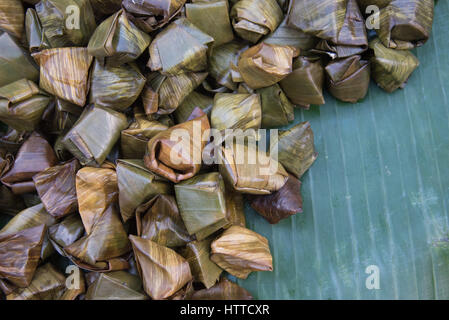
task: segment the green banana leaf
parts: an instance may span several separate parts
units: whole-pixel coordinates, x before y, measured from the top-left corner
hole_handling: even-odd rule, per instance
[[[372,81],[367,98],[354,105],[337,101],[326,93],[326,105],[311,107],[310,111],[295,109],[295,123],[309,121],[314,132],[316,150],[319,154],[315,163],[301,179],[304,202],[303,212],[272,226],[246,205],[247,227],[268,238],[273,256],[273,272],[256,272],[237,283],[259,299],[449,299],[449,244],[447,239],[449,231],[449,137],[447,133],[449,129],[449,58],[448,25],[449,1],[438,1],[432,35],[427,44],[413,51],[422,64],[410,78],[405,88],[388,95]],[[380,289],[367,289],[366,282],[378,266]]]

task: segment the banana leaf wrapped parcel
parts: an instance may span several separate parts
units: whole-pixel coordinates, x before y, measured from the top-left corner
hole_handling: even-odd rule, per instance
[[[101,273],[95,281],[88,288],[85,299],[88,300],[144,300],[148,299],[142,289],[142,282],[139,277],[130,273],[123,271],[112,271],[114,272]]]
[[[312,105],[320,105],[325,104],[323,93],[323,88],[325,76],[324,73],[324,69],[319,58],[313,57],[303,57],[301,56],[294,60],[293,65],[293,71],[284,79],[279,84],[291,102],[301,107],[308,108]]]
[[[268,244],[268,240],[264,237],[248,229],[238,226],[233,226],[228,229],[218,238],[211,243],[211,260],[223,269],[235,276],[245,280],[252,271],[273,271],[272,258]]]
[[[150,59],[147,65],[152,71],[158,71],[165,75],[175,75],[186,72],[197,72],[204,71],[207,67],[207,54],[209,47],[214,42],[213,38],[199,29],[185,18],[181,18],[173,22],[157,35],[149,47]]]
[[[251,294],[246,290],[235,283],[231,281],[224,277],[222,277],[218,283],[212,287],[196,291],[191,295],[189,297],[190,300],[252,300],[253,298]]]
[[[47,49],[34,54],[33,56],[40,65],[40,79],[39,86],[44,90],[60,98],[73,103],[84,108],[89,87],[88,80],[89,69],[93,59],[88,53],[86,48],[80,48],[70,47],[66,48]]]
[[[66,217],[60,222],[49,227],[48,232],[49,239],[51,243],[55,249],[59,254],[64,255],[63,248],[70,245],[79,239],[84,235],[85,230],[81,219],[77,213],[75,213]]]
[[[129,0],[122,0],[122,6],[126,11],[131,21],[132,21],[142,30],[147,33],[154,31],[164,26],[180,12],[185,4],[186,0],[143,0],[139,1]]]
[[[33,176],[33,180],[40,198],[48,213],[49,213],[58,219],[76,211],[78,207],[76,192],[76,187],[75,183],[76,173],[80,168],[79,162],[75,159],[71,161],[61,165],[51,167]]]
[[[16,81],[24,78],[32,81],[37,82],[39,78],[39,71],[37,66],[31,57],[28,52],[26,52],[14,37],[8,33],[0,31],[0,87],[2,87]]]
[[[282,165],[263,150],[259,150],[251,144],[234,143],[221,148],[221,152],[219,152],[220,167],[220,172],[227,183],[239,192],[251,194],[269,194],[282,188],[288,179],[288,174]]]
[[[201,167],[202,155],[203,150],[209,137],[205,140],[204,136],[209,133],[210,125],[206,114],[203,113],[200,117],[172,127],[158,134],[149,141],[147,147],[147,151],[144,159],[146,167],[155,173],[170,180],[175,183],[191,178],[198,173]],[[177,136],[176,142],[174,137]]]
[[[182,247],[194,239],[188,233],[181,216],[174,196],[165,194],[160,194],[143,204],[136,209],[136,213],[137,235],[144,239],[148,239],[162,246],[173,248]]]
[[[249,196],[250,204],[253,209],[254,209],[270,223],[275,224],[288,217],[302,212],[302,199],[300,191],[301,183],[297,178],[290,174],[286,184],[279,190],[270,195],[253,195]]]
[[[211,243],[213,239],[211,237],[200,241],[193,241],[187,244],[186,248],[182,252],[183,257],[189,262],[190,268],[195,282],[202,282],[207,289],[212,288],[219,279],[222,272],[222,269],[218,267],[215,263],[210,260],[210,251]]]
[[[388,92],[392,92],[400,88],[404,88],[409,78],[413,72],[419,65],[419,60],[410,51],[404,50],[397,50],[385,47],[381,41],[377,38],[370,42],[370,47],[373,51],[373,55],[370,60],[372,65],[371,70],[374,81],[383,89]]]
[[[293,0],[288,17],[288,26],[299,29],[301,31],[319,38],[323,40],[318,46],[318,50],[326,52],[333,58],[341,57],[342,58],[355,54],[359,54],[367,49],[368,43],[364,20],[357,3],[356,0],[319,0],[315,1],[303,0]]]
[[[277,149],[278,160],[287,170],[299,179],[301,178],[304,173],[308,170],[315,161],[318,155],[315,151],[313,131],[309,122],[303,122],[285,131],[280,133],[277,141],[273,141],[270,145],[270,149],[273,153]]]
[[[37,126],[40,121],[45,110],[50,101],[50,97],[33,82],[26,79],[21,79],[0,88],[0,120],[7,124],[11,127],[19,131],[33,131]]]
[[[41,0],[35,7],[38,16],[42,26],[43,32],[51,47],[56,48],[83,46],[87,45],[90,38],[96,27],[94,14],[89,0]]]
[[[125,115],[116,111],[98,106],[96,107],[91,106],[86,108],[78,120],[66,135],[64,136],[63,143],[67,150],[71,152],[80,162],[83,165],[101,165],[108,155],[119,138],[121,131],[127,127],[128,123]]]
[[[169,181],[154,174],[146,168],[142,159],[130,160],[132,159],[119,159],[117,162],[117,167],[116,169],[119,195],[119,201],[121,216],[124,222],[135,216],[134,215],[136,210],[140,205],[158,195],[168,194],[173,193],[172,187]]]
[[[426,43],[431,34],[434,12],[434,1],[430,0],[413,0],[409,1],[401,0],[391,0],[385,7],[380,10],[380,19],[379,23],[380,29],[377,31],[379,38],[386,47],[390,48],[403,50],[410,49],[421,46]]]
[[[10,33],[14,36],[19,39],[22,37],[24,26],[24,8],[22,4],[21,0],[0,0],[0,29]]]
[[[32,179],[34,175],[57,164],[57,158],[50,144],[38,133],[34,132],[25,142],[18,151],[13,167],[1,177],[0,181],[7,186],[16,194],[21,194],[35,191],[35,185]]]
[[[229,222],[226,216],[225,185],[221,176],[217,171],[212,173],[202,174],[189,179],[175,185],[176,198],[183,221],[190,235],[195,235],[198,240],[204,239],[213,233],[227,225]]]
[[[200,108],[210,119],[210,116],[214,101],[214,99],[208,96],[198,92],[194,91],[188,95],[174,112],[173,114],[175,119],[178,124],[188,121],[188,119],[196,107]]]
[[[117,67],[107,65],[103,66],[97,61],[95,61],[91,73],[91,78],[90,97],[89,101],[97,106],[101,106],[106,108],[110,108],[117,111],[124,111],[136,101],[144,87],[146,79],[140,72],[137,66],[133,63],[124,65]]]
[[[28,45],[29,51],[32,53],[51,48],[48,40],[45,35],[44,31],[43,31],[41,23],[37,14],[36,10],[32,8],[28,8],[26,12],[25,19],[25,25],[26,37]]]
[[[356,55],[343,59],[335,60],[331,62],[326,66],[327,84],[329,91],[334,97],[342,101],[355,103],[364,98],[368,92],[370,81],[370,66],[369,61],[363,60],[361,56]]]
[[[233,6],[230,13],[234,30],[240,37],[253,43],[255,43],[263,36],[275,31],[275,30],[281,22],[283,18],[283,13],[276,0],[237,0]]]
[[[150,44],[151,38],[147,33],[143,32],[132,23],[128,18],[124,10],[120,10],[105,20],[97,27],[89,41],[87,48],[89,55],[93,56],[99,60],[101,64],[107,64],[113,66],[118,66],[136,60]]]
[[[187,19],[203,32],[210,35],[214,40],[213,46],[215,47],[232,41],[234,37],[229,15],[229,5],[227,0],[212,0],[210,1],[197,1],[192,3],[188,3],[185,5],[186,15]]]
[[[282,80],[292,72],[292,66],[293,58],[298,56],[298,51],[292,47],[267,44],[263,42],[248,49],[240,55],[240,58],[238,64],[238,70],[243,81],[252,89],[257,89],[270,86]]]
[[[181,256],[172,249],[162,246],[150,240],[130,235],[130,241],[131,241],[139,272],[142,279],[145,292],[154,300],[166,299],[173,295],[191,280],[192,276],[188,262]]]
[[[261,128],[269,128],[287,125],[294,120],[294,106],[289,100],[283,91],[278,84],[269,87],[262,88],[255,91],[260,95],[262,114]]]

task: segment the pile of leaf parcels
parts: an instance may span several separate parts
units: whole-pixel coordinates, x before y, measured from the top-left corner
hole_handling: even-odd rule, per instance
[[[0,141],[0,213],[10,219],[0,231],[0,287],[5,299],[252,299],[251,294],[226,277],[226,273],[244,280],[252,271],[273,271],[273,263],[267,239],[245,227],[244,200],[272,225],[302,211],[300,179],[316,159],[312,129],[307,121],[281,132],[270,148],[279,150],[277,159],[246,142],[226,144],[220,139],[199,141],[194,138],[194,131],[266,129],[286,126],[294,120],[294,109],[324,104],[323,87],[339,100],[354,103],[365,97],[371,78],[388,93],[402,88],[420,62],[409,50],[425,43],[432,30],[434,0],[213,0],[209,1],[163,0],[0,0],[0,119],[2,126]],[[191,135],[180,144],[181,163],[172,160],[174,144],[170,137],[179,128]],[[194,160],[192,149],[206,155],[211,142],[210,156],[221,161],[217,165]],[[235,162],[237,147],[260,160],[253,164]],[[264,165],[276,168],[269,174],[262,174]]]

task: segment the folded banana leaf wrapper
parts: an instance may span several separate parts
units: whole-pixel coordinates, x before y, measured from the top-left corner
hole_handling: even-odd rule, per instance
[[[11,83],[0,88],[0,121],[19,131],[33,131],[39,123],[45,110],[51,99],[51,98],[32,81],[24,78]]]
[[[260,95],[262,116],[261,128],[270,128],[282,126],[286,126],[287,125],[294,120],[294,106],[287,97],[284,92],[280,87],[279,84],[274,84],[272,86],[255,90]]]
[[[31,8],[28,8],[25,15],[25,25],[26,39],[28,44],[29,52],[34,53],[46,49],[50,49],[51,46],[43,30],[41,22],[35,9]]]
[[[195,235],[198,240],[204,239],[218,230],[229,224],[226,213],[225,186],[224,181],[218,172],[209,173],[199,175],[175,185],[176,198],[181,216],[190,235]]]
[[[269,194],[282,188],[288,179],[288,174],[280,163],[263,150],[260,150],[252,144],[243,144],[236,142],[222,147],[218,155],[220,162],[219,169],[225,181],[237,191],[242,193],[253,194]]]
[[[20,39],[22,36],[24,28],[24,21],[25,19],[24,8],[20,0],[2,0],[0,3],[0,29],[10,33],[17,38]]]
[[[19,43],[17,39],[16,39],[8,33],[0,31],[0,86],[2,87],[16,81],[24,78],[32,81],[37,82],[39,78],[39,69],[31,56]]]
[[[279,162],[284,166],[287,171],[291,173],[299,179],[301,178],[306,171],[310,168],[317,158],[318,155],[315,151],[313,131],[309,122],[302,122],[293,127],[288,130],[281,132],[278,137],[277,141],[273,141],[270,147],[271,152],[276,153]]]
[[[252,300],[253,298],[251,294],[246,290],[235,283],[231,281],[224,277],[222,277],[218,283],[211,288],[199,290],[190,295],[189,298],[191,300]]]
[[[89,102],[99,106],[119,111],[124,111],[136,101],[144,87],[146,79],[140,72],[138,67],[133,63],[116,67],[108,65],[103,66],[96,60],[94,63],[91,73],[91,78],[90,97]]]
[[[232,24],[235,32],[242,38],[252,43],[256,43],[261,38],[266,35],[275,31],[283,19],[283,13],[276,0],[238,0],[232,7],[230,16],[232,20]]]
[[[176,75],[186,72],[197,72],[204,71],[207,67],[207,53],[210,45],[214,44],[214,38],[205,33],[185,18],[180,18],[169,25],[154,38],[149,47],[150,59],[147,65],[152,71],[159,71],[165,75]]]
[[[234,36],[229,15],[229,4],[227,0],[214,0],[210,1],[199,1],[191,3],[187,3],[185,6],[186,15],[187,19],[195,25],[198,29],[211,36],[214,40],[213,46],[219,46],[233,40]]]
[[[106,64],[114,66],[119,66],[126,63],[131,62],[138,58],[150,44],[151,38],[148,34],[142,31],[131,22],[124,11],[120,10],[102,22],[95,30],[89,41],[87,48],[89,55],[96,57],[102,64]]]
[[[40,77],[39,86],[44,90],[60,98],[73,103],[81,107],[85,106],[89,87],[88,78],[89,80],[89,69],[93,59],[86,48],[71,47],[67,48],[57,48],[44,50],[32,55],[40,66]]]
[[[355,55],[348,58],[340,59],[332,61],[326,66],[327,84],[329,91],[333,96],[341,101],[355,103],[364,98],[367,94],[370,82],[370,65],[368,60],[362,60],[362,56]]]
[[[11,169],[2,176],[0,180],[3,184],[11,188],[12,191],[16,194],[21,194],[35,191],[35,185],[32,179],[34,175],[57,164],[57,158],[51,146],[47,140],[39,134],[34,131],[29,138],[24,143],[19,150],[15,158],[14,164]]]
[[[56,97],[47,107],[44,112],[42,116],[42,123],[39,129],[51,135],[55,135],[60,136],[67,132],[76,122],[78,120],[84,109],[74,104]]]
[[[291,73],[287,77],[280,81],[280,85],[284,92],[291,102],[298,106],[308,108],[312,105],[320,105],[325,104],[323,93],[323,89],[325,77],[324,69],[320,59],[316,57],[303,57],[301,56],[294,60]]]
[[[145,112],[152,119],[157,119],[164,115],[172,114],[188,96],[191,93],[207,78],[207,72],[187,72],[172,76],[165,76],[157,72],[155,72],[148,75],[148,79],[142,94],[142,101]]]
[[[149,298],[144,293],[142,289],[142,282],[139,277],[124,271],[112,271],[114,272],[101,273],[98,277],[89,287],[86,293],[85,300],[145,300]]]
[[[182,10],[186,0],[143,0],[139,1],[129,0],[123,0],[122,5],[131,20],[142,30],[147,33],[149,33],[163,27]]]
[[[370,47],[373,51],[373,55],[370,59],[372,76],[374,80],[381,88],[390,93],[400,88],[404,88],[409,78],[413,72],[419,65],[419,60],[410,51],[404,50],[397,50],[385,47],[381,41],[377,38],[370,42]]]
[[[43,32],[51,47],[56,48],[81,46],[86,46],[90,38],[96,27],[95,19],[92,7],[89,0],[42,0],[34,6],[42,26]]]
[[[174,192],[170,182],[148,170],[145,166],[143,160],[139,159],[134,160],[128,159],[118,159],[116,171],[119,196],[119,200],[121,216],[124,222],[126,222],[130,219],[133,218],[137,208],[142,204],[150,200],[158,195],[171,194]],[[158,232],[155,232],[156,237]]]
[[[292,72],[292,68],[293,58],[298,56],[298,52],[295,48],[287,46],[282,46],[267,44],[263,42],[248,49],[241,54],[238,64],[238,71],[242,80],[252,89],[257,89],[267,87],[275,84],[283,79]]]
[[[272,258],[268,244],[268,240],[264,237],[246,228],[238,226],[233,226],[226,230],[222,235],[212,242],[211,247],[211,254],[210,259],[227,272],[241,279],[246,279],[251,272],[256,271],[273,271]]]
[[[182,123],[187,121],[192,113],[196,109],[194,108],[199,108],[210,117],[211,111],[214,103],[214,99],[209,96],[200,93],[195,91],[193,91],[188,95],[174,112],[173,115],[177,123]]]
[[[421,46],[426,43],[430,36],[433,24],[434,8],[434,1],[430,0],[392,0],[380,10],[379,30],[376,30],[381,41],[386,47],[396,49],[403,50],[410,49]]]
[[[125,129],[129,124],[125,115],[111,109],[98,106],[88,106],[84,111],[78,120],[70,130],[64,137],[62,142],[66,149],[72,153],[80,162],[83,165],[91,165],[98,166],[102,164],[120,137],[121,131]]]
[[[356,1],[357,0],[319,0],[315,1],[301,0],[293,0],[288,17],[287,25],[291,27],[321,39],[317,46],[316,50],[320,52],[328,54],[331,58],[342,58],[361,53],[367,50],[368,44],[365,21]]]
[[[200,117],[172,127],[169,129],[158,134],[149,141],[147,146],[147,150],[144,158],[145,166],[153,172],[175,183],[191,178],[198,173],[201,167],[202,159],[201,159],[203,150],[209,138],[203,137],[208,134],[210,127],[209,121],[206,114],[202,113]],[[177,139],[173,138],[177,135]]]

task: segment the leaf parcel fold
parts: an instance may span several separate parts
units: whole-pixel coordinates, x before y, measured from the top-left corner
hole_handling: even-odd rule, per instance
[[[90,38],[96,27],[95,19],[90,0],[41,0],[35,7],[40,21],[42,25],[43,31],[52,48],[86,46]]]
[[[144,239],[148,239],[162,246],[169,247],[171,248],[184,246],[194,239],[188,233],[180,214],[174,196],[161,194],[156,196],[146,203],[138,207],[136,211],[137,233],[138,236]]]
[[[202,282],[207,289],[208,289],[215,285],[215,284],[220,277],[222,270],[215,263],[210,260],[210,251],[212,239],[210,238],[200,241],[193,241],[187,244],[186,248],[182,252],[183,257],[189,262],[190,267],[193,277],[196,282]]]
[[[335,60],[331,62],[326,66],[327,84],[329,91],[334,97],[342,101],[355,103],[364,98],[368,92],[370,81],[370,66],[368,61],[362,59],[358,54],[344,59]]]
[[[126,116],[123,114],[108,108],[98,107],[90,107],[85,109],[81,116],[68,133],[64,137],[62,141],[66,149],[72,153],[80,162],[83,165],[101,165],[108,155],[119,138],[121,131],[129,125]]]
[[[128,128],[122,131],[120,140],[122,157],[126,159],[141,159],[144,157],[147,144],[150,139],[159,133],[168,129],[169,127],[161,122],[148,120],[143,112],[135,111],[135,118]]]
[[[131,248],[127,235],[120,219],[118,211],[112,204],[105,211],[95,222],[90,229],[90,233],[68,246],[64,248],[64,252],[68,255],[70,259],[80,267],[90,270],[93,268],[98,269],[102,269],[106,271],[111,271],[115,269],[113,264],[109,261],[115,258],[119,258],[129,252]],[[125,269],[129,266],[120,266],[116,270]]]
[[[2,87],[18,80],[25,78],[34,82],[38,81],[39,77],[39,70],[34,62],[28,52],[26,52],[12,36],[6,32],[0,32],[0,87]]]
[[[50,97],[33,82],[26,79],[21,79],[0,88],[0,120],[11,127],[19,131],[33,131],[39,123],[46,108],[50,101]]]
[[[226,217],[230,224],[224,227],[226,229],[233,225],[238,225],[246,228],[246,219],[244,209],[244,201],[242,193],[236,191],[232,188],[226,187],[225,195],[226,207]]]
[[[117,162],[117,169],[116,167],[119,196],[119,200],[121,216],[123,221],[127,222],[130,218],[134,217],[135,212],[138,207],[145,202],[160,194],[169,194],[173,192],[171,184],[166,180],[154,174],[145,167],[143,160],[139,159],[133,160],[123,160],[119,159]]]
[[[289,100],[283,91],[278,84],[274,85],[256,90],[256,91],[260,96],[262,112],[262,117],[261,128],[270,128],[274,127],[285,126],[294,120],[294,106]]]
[[[70,245],[83,236],[85,230],[81,219],[79,215],[76,213],[65,217],[62,221],[57,224],[50,226],[48,230],[49,238],[53,246],[57,252],[64,256],[65,254],[62,249],[63,248]]]
[[[22,36],[24,28],[24,9],[21,0],[0,0],[0,29],[10,33],[18,39],[20,39]]]
[[[324,70],[319,58],[313,57],[304,57],[300,56],[293,63],[293,71],[284,79],[280,83],[281,88],[283,89],[287,97],[295,104],[308,109],[311,105],[321,105],[325,104],[323,93],[324,75]]]
[[[260,150],[252,144],[245,144],[235,143],[230,145],[226,144],[218,154],[220,162],[219,168],[222,175],[226,182],[237,191],[242,193],[257,194],[269,194],[282,188],[288,178],[288,174],[281,164],[264,151]]]
[[[431,33],[434,14],[434,1],[430,0],[390,0],[388,4],[380,10],[380,18],[379,25],[380,27],[377,31],[379,38],[386,47],[403,50],[410,49],[421,46],[426,43]]]
[[[222,93],[217,93],[214,97],[214,104],[211,113],[211,127],[224,132],[227,129],[240,129],[244,131],[250,129],[258,130],[261,126],[262,118],[261,100],[259,94],[244,94]]]
[[[139,273],[143,281],[144,290],[152,299],[156,300],[165,299],[173,295],[192,279],[192,276],[188,262],[181,256],[171,249],[159,245],[151,240],[145,239],[130,235],[130,240],[132,244],[134,253],[136,260]]]
[[[7,296],[7,300],[58,300],[61,296],[66,287],[65,284],[66,279],[50,262],[36,269],[34,277],[28,287],[24,288],[19,288]]]
[[[199,290],[193,293],[190,298],[192,300],[252,300],[253,298],[251,294],[246,290],[235,283],[231,281],[226,278],[222,277],[219,282],[209,289],[205,289]]]
[[[86,48],[73,48],[65,48],[47,49],[34,54],[33,56],[40,65],[40,79],[39,86],[44,90],[60,98],[73,103],[84,108],[88,91],[88,79],[89,69],[93,59],[88,53]]]
[[[305,172],[309,169],[316,159],[318,155],[315,151],[314,142],[314,136],[309,122],[302,122],[287,130],[280,133],[277,141],[272,141],[270,147],[271,152],[277,152],[278,156],[278,161],[291,173],[299,179],[300,179]]]
[[[13,167],[5,174],[0,179],[2,183],[11,188],[12,191],[16,194],[21,194],[35,191],[35,186],[32,179],[34,175],[57,164],[57,158],[51,146],[40,134],[33,132],[29,138],[23,143],[16,156]]]
[[[90,103],[94,103],[95,105],[113,109],[117,111],[124,111],[136,101],[145,85],[146,79],[140,72],[137,66],[133,63],[127,64],[117,67],[107,65],[103,66],[96,60],[94,63],[91,74]]]
[[[276,224],[283,219],[287,218],[298,213],[302,213],[302,199],[300,189],[301,183],[297,178],[290,174],[286,184],[279,190],[270,195],[264,195],[260,196],[254,195],[249,197],[251,207],[267,220],[270,224]]]
[[[51,167],[32,177],[38,194],[48,213],[56,218],[60,218],[76,211],[77,211],[78,206],[75,181],[76,181],[76,173],[80,168],[79,162],[75,159],[67,163]]]
[[[139,1],[129,0],[123,0],[122,5],[128,14],[130,19],[142,30],[147,33],[157,30],[165,25],[181,11],[186,1],[187,0],[143,0]]]
[[[95,56],[102,64],[107,63],[108,65],[117,66],[136,60],[144,51],[150,43],[151,37],[147,34],[135,26],[132,22],[128,20],[127,16],[124,10],[120,10],[102,22],[96,29],[89,41],[87,49],[90,55]]]
[[[273,271],[272,258],[268,244],[268,240],[264,237],[251,230],[238,226],[233,226],[228,229],[218,238],[211,243],[211,260],[223,269],[235,276],[242,279],[246,279],[249,274],[253,271]]]
[[[33,277],[40,258],[41,249],[46,230],[45,224],[41,224],[41,225],[22,230],[14,233],[7,234],[1,233],[0,236],[0,279],[6,280],[16,286],[21,287],[26,287],[30,284]]]
[[[214,38],[213,46],[215,47],[229,42],[233,40],[234,36],[230,21],[229,12],[229,5],[227,0],[212,0],[208,1],[197,1],[192,3],[188,3],[185,5],[186,17],[191,22],[200,30]]]
[[[256,43],[261,37],[274,31],[282,21],[283,17],[283,13],[276,0],[237,0],[232,8],[230,15],[232,20],[232,24],[235,31],[240,37],[253,43]]]
[[[101,273],[98,278],[88,288],[85,299],[88,300],[144,300],[148,299],[143,292],[142,287],[142,282],[139,277],[124,271],[112,271],[114,272]]]
[[[392,92],[400,88],[404,88],[408,79],[416,68],[419,66],[419,61],[410,51],[404,50],[396,50],[385,47],[380,40],[377,38],[370,42],[370,47],[374,53],[370,60],[371,64],[372,76],[378,86],[388,92]]]
[[[192,92],[204,81],[207,76],[207,73],[196,73],[188,72],[173,76],[165,76],[159,73],[155,72],[148,75],[148,80],[142,94],[142,100],[146,115],[159,117],[162,115],[170,114],[174,112],[188,95]]]
[[[185,18],[181,18],[173,22],[157,35],[149,47],[150,59],[147,65],[152,71],[159,71],[165,75],[176,75],[186,72],[199,72],[207,69],[207,56],[208,46],[213,44],[214,40],[213,38],[199,29]]]
[[[165,131],[160,133],[154,137],[148,142],[146,155],[144,156],[145,166],[157,174],[166,178],[175,183],[191,178],[198,173],[201,167],[203,150],[209,137],[205,139],[204,135],[208,133],[210,127],[207,115],[203,113],[200,117],[172,127]],[[173,137],[171,137],[173,132],[176,134],[183,134],[183,137],[178,137],[177,141],[173,141]]]
[[[176,198],[182,218],[190,235],[195,235],[198,240],[204,239],[213,233],[227,225],[229,222],[226,217],[225,185],[221,176],[217,171],[212,173],[202,174],[175,185]]]
[[[174,112],[173,114],[178,124],[188,121],[188,119],[194,110],[194,109],[198,107],[205,113],[206,113],[209,117],[213,106],[214,99],[210,97],[195,91],[193,91],[188,95]]]
[[[118,198],[118,190],[117,175],[115,170],[106,167],[104,168],[99,168],[85,167],[77,171],[76,180],[76,192],[78,200],[78,206],[80,215],[87,234],[91,233],[92,228],[111,205],[117,202]]]
[[[291,47],[286,46],[286,47],[262,43],[259,44],[248,49],[241,54],[238,64],[238,69],[243,80],[250,88],[255,89],[271,86],[285,78],[289,74],[292,72],[292,66],[293,58],[297,56],[298,54],[297,50]]]

